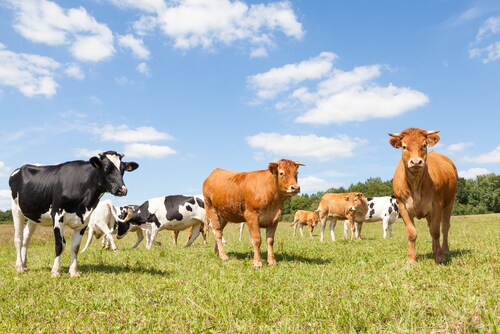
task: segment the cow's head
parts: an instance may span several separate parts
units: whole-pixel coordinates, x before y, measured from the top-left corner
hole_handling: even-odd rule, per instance
[[[134,162],[122,162],[123,154],[119,154],[114,151],[105,151],[107,152],[101,153],[97,156],[93,157],[89,160],[92,166],[99,171],[101,186],[108,192],[116,196],[125,196],[128,192],[123,180],[123,175],[125,171],[132,171],[138,168],[138,164]]]
[[[347,203],[347,210],[349,213],[353,213],[360,210],[360,209],[367,204],[366,198],[363,193],[348,193],[344,198],[344,199]]]
[[[297,162],[285,159],[281,159],[280,161],[274,162],[269,163],[268,169],[271,173],[275,175],[277,181],[278,191],[286,196],[294,196],[300,192],[300,187],[298,183],[298,170],[299,166],[305,166],[304,164]]]
[[[314,227],[318,224],[319,220],[319,215],[317,211],[313,211],[312,226],[313,227]]]
[[[392,137],[389,142],[395,148],[402,148],[402,159],[406,169],[413,173],[417,173],[423,170],[425,166],[427,157],[427,148],[436,144],[440,138],[438,134],[439,131],[430,131],[414,128],[410,128],[396,134],[388,134]]]

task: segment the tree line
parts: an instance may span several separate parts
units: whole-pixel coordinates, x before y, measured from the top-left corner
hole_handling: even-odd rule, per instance
[[[453,215],[464,215],[494,213],[500,213],[500,175],[493,174],[479,175],[474,179],[469,179],[459,178],[453,211]],[[292,221],[294,213],[298,210],[306,210],[313,211],[318,208],[319,202],[324,193],[362,192],[367,197],[371,197],[388,196],[393,194],[392,185],[392,180],[382,181],[380,177],[366,179],[366,182],[359,182],[355,184],[351,184],[348,188],[341,187],[337,188],[330,188],[323,192],[318,192],[312,195],[307,194],[296,196],[285,203],[281,220],[284,221]],[[10,210],[4,212],[0,211],[0,223],[12,223],[12,215]]]

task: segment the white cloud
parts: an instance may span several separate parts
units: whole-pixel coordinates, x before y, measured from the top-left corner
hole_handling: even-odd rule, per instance
[[[322,52],[319,56],[294,64],[288,64],[282,67],[272,69],[264,73],[259,73],[248,78],[249,85],[257,91],[258,98],[264,100],[273,98],[280,93],[289,90],[291,85],[294,85],[306,80],[320,79],[326,75],[331,71],[333,62],[338,57],[334,54],[329,52]]]
[[[500,59],[500,41],[498,40],[498,36],[500,33],[500,16],[488,18],[482,25],[477,33],[475,42],[472,43],[469,49],[469,58],[480,58],[484,64]]]
[[[149,59],[150,53],[150,51],[144,46],[143,41],[142,39],[138,39],[133,36],[134,35],[128,34],[126,35],[122,35],[118,36],[118,41],[121,46],[125,48],[130,49],[135,56],[140,59],[145,60]]]
[[[314,176],[302,177],[299,176],[299,184],[301,188],[301,193],[315,193],[319,191],[326,191],[326,190],[334,187],[337,188],[343,186],[343,184],[339,182],[331,182]]]
[[[250,86],[255,89],[258,100],[263,101],[277,98],[278,100],[275,104],[275,109],[294,109],[303,113],[294,120],[298,123],[321,124],[343,123],[354,121],[363,121],[373,118],[389,118],[397,116],[428,103],[428,98],[424,93],[405,87],[398,87],[391,84],[387,86],[380,86],[373,81],[381,75],[383,67],[379,64],[355,67],[352,71],[343,71],[339,69],[332,69],[332,63],[338,57],[334,54],[329,52],[322,52],[319,56],[311,59],[294,64],[290,64],[251,76],[248,80]],[[306,80],[314,81],[316,88],[312,91],[308,86],[304,86]]]
[[[0,43],[0,85],[15,87],[24,95],[28,97],[32,97],[38,95],[42,95],[48,97],[55,96],[58,85],[55,80],[56,72],[60,67],[59,63],[51,58],[32,54],[17,53],[7,50],[4,45]]]
[[[53,46],[68,45],[71,53],[77,60],[95,62],[104,60],[109,58],[113,55],[115,51],[112,31],[104,24],[99,23],[82,7],[68,9],[64,9],[54,2],[45,0],[26,0],[22,1],[12,0],[8,0],[10,7],[14,9],[16,17],[14,27],[23,37],[37,43],[41,43]]]
[[[492,172],[487,169],[483,168],[469,168],[471,169],[460,171],[458,171],[459,178],[460,177],[462,177],[466,179],[474,179],[479,175],[489,174]]]
[[[353,155],[356,148],[367,143],[367,141],[359,138],[350,138],[346,136],[328,137],[322,137],[311,134],[311,135],[294,136],[292,135],[283,135],[276,133],[260,133],[246,138],[247,143],[254,148],[260,148],[267,152],[285,157],[304,157],[317,159],[322,161],[331,160],[340,157],[348,157]]]
[[[168,5],[159,1],[152,1],[112,0],[114,4],[120,7],[138,9],[149,14],[143,16],[132,25],[138,34],[145,34],[157,27],[164,35],[173,40],[173,47],[184,50],[199,47],[211,49],[218,45],[231,45],[237,42],[248,42],[251,46],[253,56],[263,56],[274,43],[274,32],[279,31],[288,37],[299,39],[305,34],[300,23],[297,19],[289,1],[248,5],[241,1],[219,0],[181,0],[168,2]]]
[[[99,150],[101,149],[93,150],[86,149],[80,148],[82,149],[77,149],[75,152],[75,157],[80,158],[86,159],[90,159],[92,157],[96,156],[100,153],[104,152],[106,150]]]
[[[12,197],[11,192],[10,190],[0,190],[0,210],[4,211],[12,209],[11,208],[11,201]]]
[[[500,163],[500,146],[498,146],[492,151],[487,153],[481,154],[475,157],[465,157],[464,160],[469,162],[482,163]]]
[[[6,164],[2,161],[0,161],[0,178],[3,177],[9,176],[10,174],[10,167],[5,165]]]
[[[141,62],[143,63],[138,64],[137,68],[136,66],[136,71],[146,76],[150,76],[150,69],[147,63]]]
[[[95,127],[90,130],[94,133],[98,134],[103,141],[110,141],[131,143],[134,142],[144,142],[162,140],[171,140],[174,138],[167,133],[157,131],[157,130],[152,127],[138,127],[134,129],[129,128],[127,125],[122,125],[116,126],[109,124],[102,127]]]
[[[134,158],[160,158],[177,153],[176,151],[168,146],[164,146],[147,144],[135,143],[125,145],[124,149],[124,153],[127,157]]]
[[[473,146],[473,143],[471,142],[462,142],[460,143],[452,144],[448,146],[447,150],[453,152],[459,152],[466,148],[467,147]]]
[[[85,77],[85,75],[83,71],[79,65],[75,64],[70,64],[70,65],[66,67],[65,72],[68,76],[79,80],[83,80]]]

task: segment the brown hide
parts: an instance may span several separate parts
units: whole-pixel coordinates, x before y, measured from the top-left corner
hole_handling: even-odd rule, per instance
[[[323,241],[323,235],[327,220],[331,217],[330,229],[333,242],[335,240],[333,230],[337,220],[349,220],[349,224],[352,232],[351,239],[354,234],[355,222],[362,223],[364,220],[368,211],[367,198],[361,193],[352,192],[350,193],[327,193],[323,195],[318,208],[319,217],[321,224],[321,241]]]
[[[283,159],[276,162],[270,163],[267,170],[248,172],[234,172],[220,169],[216,169],[208,176],[203,185],[203,193],[205,201],[207,223],[204,228],[208,229],[208,223],[212,223],[217,243],[215,250],[223,260],[227,259],[221,240],[223,227],[229,222],[237,223],[246,221],[254,244],[254,267],[262,267],[260,255],[260,227],[267,228],[266,232],[268,248],[268,264],[274,264],[273,244],[274,234],[285,200],[297,194],[300,190],[297,180],[297,170],[301,163]]]
[[[299,223],[303,225],[306,225],[313,226],[317,225],[319,219],[318,217],[318,213],[315,211],[297,210],[294,216],[294,223]]]
[[[435,145],[440,139],[436,131],[429,131],[420,129],[410,128],[398,134],[391,134],[390,142],[393,147],[402,149],[402,157],[395,171],[393,182],[393,190],[398,202],[399,212],[405,223],[409,241],[408,263],[414,263],[416,259],[415,241],[417,235],[414,223],[414,218],[426,218],[433,241],[433,250],[436,262],[444,263],[444,253],[448,253],[448,234],[452,209],[457,186],[458,177],[456,167],[450,159],[436,152],[427,153],[427,147]],[[443,247],[440,246],[440,227],[443,234]]]

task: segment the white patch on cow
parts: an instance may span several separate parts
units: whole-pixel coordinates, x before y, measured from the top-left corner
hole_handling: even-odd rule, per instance
[[[116,168],[120,171],[120,167],[121,163],[120,156],[116,155],[107,154],[106,157],[114,164]]]

